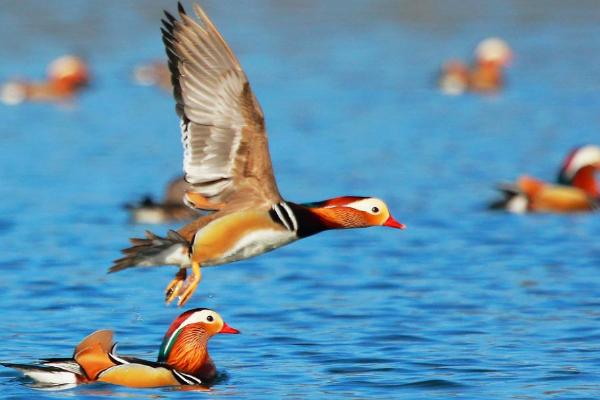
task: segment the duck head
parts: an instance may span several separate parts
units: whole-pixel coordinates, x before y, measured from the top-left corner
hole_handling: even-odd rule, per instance
[[[559,172],[558,179],[558,183],[566,185],[580,188],[593,197],[600,197],[600,191],[598,188],[598,184],[595,178],[595,174],[600,168],[600,147],[593,145],[586,145],[573,149],[566,158]]]
[[[382,200],[375,198],[367,197],[345,196],[314,203],[304,204],[304,206],[308,207],[314,215],[316,215],[326,228],[331,229],[354,228],[359,228],[375,226],[385,226],[400,229],[404,229],[405,225],[398,222],[391,215],[386,204]]]
[[[68,93],[85,86],[89,84],[90,79],[87,65],[83,59],[73,55],[65,55],[54,60],[48,67],[48,79],[57,89]]]
[[[492,65],[500,67],[508,66],[513,58],[512,51],[507,42],[502,39],[493,37],[482,40],[475,49],[475,54],[476,62],[480,65]]]
[[[206,308],[197,308],[185,312],[175,319],[167,331],[163,339],[158,358],[158,362],[163,362],[180,371],[211,380],[216,371],[215,367],[207,351],[207,341],[216,334],[237,334],[241,332],[226,324],[220,315],[214,311]]]

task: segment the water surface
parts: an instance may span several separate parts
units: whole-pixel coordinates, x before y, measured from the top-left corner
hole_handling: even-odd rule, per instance
[[[526,173],[552,180],[562,158],[573,145],[599,141],[600,105],[600,27],[600,9],[595,2],[511,2],[313,1],[205,2],[206,7],[241,60],[266,114],[275,169],[281,191],[290,201],[307,202],[342,195],[374,195],[387,200],[396,218],[410,227],[402,232],[384,228],[325,233],[255,259],[208,270],[189,306],[214,308],[243,335],[216,337],[211,343],[211,354],[225,377],[211,389],[211,397],[259,398],[599,398],[599,234],[598,215],[552,216],[518,216],[485,212],[484,205],[494,197],[493,184]],[[162,305],[162,290],[175,272],[174,268],[131,270],[109,276],[105,272],[129,238],[150,229],[163,234],[168,227],[131,226],[121,205],[148,193],[160,193],[165,182],[180,172],[181,160],[178,125],[171,97],[156,89],[132,85],[129,72],[135,64],[163,56],[158,28],[161,8],[176,8],[170,1],[4,1],[0,29],[6,39],[1,49],[0,77],[42,76],[45,63],[64,52],[82,53],[91,63],[95,79],[92,89],[69,106],[38,104],[0,108],[0,276],[0,361],[30,362],[41,357],[69,356],[79,340],[95,329],[114,328],[122,353],[155,359],[163,333],[180,310]],[[443,97],[433,86],[436,68],[447,57],[468,58],[477,41],[492,34],[507,38],[516,52],[506,92],[493,97]],[[204,394],[167,389],[138,390],[91,384],[62,393],[35,392],[11,370],[1,369],[0,384],[5,398],[200,397]]]

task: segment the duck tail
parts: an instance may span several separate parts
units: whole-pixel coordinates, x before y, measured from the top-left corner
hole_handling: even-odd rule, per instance
[[[117,272],[129,268],[146,266],[175,265],[180,266],[189,264],[189,242],[178,233],[170,229],[166,237],[160,237],[149,231],[145,233],[146,238],[136,238],[130,239],[133,245],[121,251],[125,256],[114,261],[114,265],[109,269],[109,273]]]
[[[503,194],[504,197],[490,204],[488,208],[492,210],[504,210],[516,213],[523,213],[527,211],[530,203],[529,197],[524,193],[518,185],[509,183],[497,185],[497,189]]]
[[[39,364],[34,364],[30,365],[26,364],[10,363],[0,363],[4,367],[16,369],[35,381],[42,384],[55,386],[72,385],[87,381],[85,374],[77,362],[73,359],[49,359],[41,361]]]

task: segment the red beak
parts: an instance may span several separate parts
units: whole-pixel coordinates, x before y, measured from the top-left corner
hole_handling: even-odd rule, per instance
[[[224,322],[222,329],[217,333],[226,334],[239,334],[240,332],[240,331],[236,329],[231,327]]]
[[[400,223],[397,221],[391,216],[389,216],[389,217],[383,225],[384,226],[400,229],[402,230],[406,228],[406,226],[405,225]]]

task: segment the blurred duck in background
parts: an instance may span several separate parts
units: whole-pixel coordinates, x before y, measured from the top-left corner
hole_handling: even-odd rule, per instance
[[[207,344],[210,338],[217,334],[237,334],[241,332],[226,324],[217,312],[205,308],[197,308],[185,312],[173,321],[163,339],[156,362],[141,359],[133,357],[117,355],[112,330],[99,330],[86,337],[75,349],[72,358],[57,358],[45,359],[35,364],[2,363],[3,366],[16,369],[35,381],[39,388],[52,389],[68,389],[84,383],[101,382],[130,387],[153,387],[191,385],[205,385],[211,383],[217,375],[216,367],[208,352]]]
[[[151,196],[144,197],[140,202],[132,204],[126,204],[125,208],[129,210],[131,214],[131,220],[136,223],[147,224],[160,224],[173,222],[190,220],[200,216],[199,211],[188,207],[184,202],[184,197],[187,191],[191,190],[191,186],[185,180],[182,175],[170,181],[167,186],[164,196],[161,202],[155,202]]]
[[[488,93],[495,92],[501,89],[504,85],[503,70],[512,60],[512,51],[508,45],[504,40],[497,38],[488,38],[479,43],[475,51],[475,60],[474,65],[470,68],[462,61],[453,59],[446,62],[442,67],[438,83],[443,93],[450,95],[458,95],[469,91],[473,92]]]
[[[26,101],[46,101],[48,102],[68,100],[89,84],[90,80],[89,70],[87,65],[83,59],[73,55],[66,55],[56,59],[50,63],[47,69],[47,81],[35,82],[25,80],[17,79],[4,83],[0,89],[0,100],[6,104],[11,105],[16,105]]]
[[[134,68],[133,77],[136,83],[143,86],[157,86],[168,92],[172,92],[173,88],[171,81],[171,74],[166,63],[163,61],[155,61],[148,63],[139,65]]]
[[[600,193],[597,181],[595,177],[596,172],[600,170],[600,147],[593,145],[586,145],[573,149],[564,161],[558,175],[557,184],[552,184],[527,176],[522,176],[515,184],[501,184],[498,189],[503,192],[504,198],[490,205],[490,209],[498,209],[516,213],[533,212],[552,212],[557,213],[580,212],[597,210],[600,206]]]

